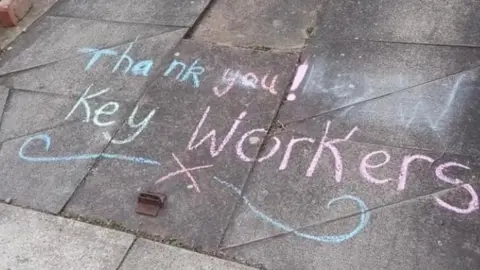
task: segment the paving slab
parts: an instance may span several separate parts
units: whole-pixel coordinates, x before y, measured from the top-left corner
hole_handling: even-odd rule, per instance
[[[356,41],[338,41],[332,42],[312,41],[312,45],[303,54],[301,62],[308,65],[308,70],[295,91],[296,99],[292,102],[286,102],[282,108],[279,119],[283,123],[299,120],[347,107],[354,104],[364,102],[423,84],[478,67],[480,63],[480,48],[471,48],[406,44],[398,44]]]
[[[92,96],[108,88],[113,93],[119,90],[114,88],[111,84],[94,84],[83,89],[83,96],[75,97],[68,97],[55,95],[44,93],[19,90],[11,90],[9,101],[4,111],[0,128],[0,141],[4,141],[16,138],[37,132],[53,129],[67,123],[74,122],[80,122],[87,126],[93,126],[99,129],[110,126],[120,127],[123,122],[123,118],[129,114],[133,107],[132,103],[119,101],[113,98],[108,98],[113,95],[106,91],[105,96]],[[104,111],[114,110],[116,105],[119,108],[110,115],[99,111],[98,118],[96,111],[104,105]]]
[[[298,49],[303,47],[315,24],[316,12],[321,8],[323,1],[312,0],[302,1],[293,5],[290,1],[284,0],[280,1],[276,0],[271,0],[235,1],[219,0],[214,2],[198,25],[193,34],[193,38],[227,45],[245,47],[262,47],[282,49]]]
[[[125,155],[132,155],[158,161],[161,165],[139,164],[117,161],[98,163],[66,207],[66,212],[89,217],[113,220],[131,229],[142,231],[165,238],[174,239],[187,246],[211,251],[217,248],[232,212],[237,201],[227,192],[221,192],[222,188],[213,182],[213,176],[232,179],[235,184],[242,186],[252,166],[252,162],[278,108],[295,64],[295,56],[220,47],[189,41],[183,41],[174,51],[172,58],[190,65],[195,62],[203,68],[205,76],[199,77],[198,89],[192,77],[176,80],[181,64],[173,73],[168,73],[169,63],[164,68],[164,74],[148,85],[146,93],[140,102],[133,122],[125,124],[113,139],[119,143],[112,143],[105,151]],[[139,190],[151,190],[167,194],[166,204],[157,217],[142,216],[135,213],[136,200]],[[226,77],[225,82],[221,82],[224,71],[229,68],[261,78],[270,72],[266,85],[270,85],[270,81],[274,74],[278,75],[275,94],[261,88],[261,83],[243,85],[241,80],[231,80],[232,85],[227,89],[230,77]],[[140,130],[132,125],[150,116],[147,126]],[[182,170],[182,166],[189,168],[205,166],[191,171],[194,182]],[[158,185],[153,184],[162,178]],[[210,145],[213,135],[215,141]],[[243,155],[239,158],[240,150]]]
[[[44,131],[4,142],[0,150],[0,161],[7,169],[1,171],[0,184],[0,200],[12,199],[14,204],[24,206],[54,213],[58,213],[62,208],[90,169],[94,161],[104,150],[108,142],[103,133],[108,132],[113,133],[119,125],[113,125],[101,129],[93,125],[80,122],[72,122]],[[109,156],[105,158],[121,158],[116,156]]]
[[[256,269],[232,262],[231,262],[202,254],[171,246],[143,239],[138,239],[129,252],[120,269],[128,270],[169,269],[175,269],[192,270],[196,269],[207,270],[241,270]]]
[[[404,1],[386,0],[365,1],[350,0],[346,1],[328,1],[324,6],[319,14],[317,35],[318,39],[327,40],[337,39],[342,40],[352,40],[356,39],[365,40],[414,43],[423,43],[449,45],[480,46],[480,3],[475,0],[450,0],[444,1],[428,0],[419,5],[417,1]]]
[[[429,152],[411,149],[395,148],[379,145],[357,143],[349,140],[326,146],[320,157],[316,154],[322,143],[322,137],[308,136],[287,132],[280,132],[268,142],[260,156],[266,156],[273,153],[271,157],[256,166],[240,196],[234,188],[241,188],[229,179],[220,179],[217,184],[241,202],[234,215],[222,244],[225,247],[240,245],[284,233],[286,227],[295,229],[327,222],[355,214],[367,209],[372,209],[420,197],[454,187],[453,178],[468,183],[480,183],[478,177],[480,169],[474,157],[467,157],[438,152]],[[462,206],[471,199],[466,193],[454,203]],[[351,131],[346,129],[343,136],[328,136],[327,143],[343,137]],[[282,142],[278,152],[274,147],[277,140]],[[362,131],[354,131],[352,139]],[[335,238],[324,242],[336,242]],[[457,166],[449,166],[453,161]]]
[[[437,196],[446,201],[450,199],[459,200],[455,197],[464,192],[463,187],[443,194],[438,194],[385,207],[371,211],[364,229],[357,235],[351,239],[338,244],[331,244],[301,237],[297,234],[323,235],[341,234],[351,230],[360,224],[360,216],[355,216],[336,220],[332,222],[304,228],[296,233],[286,233],[282,235],[238,246],[223,250],[223,254],[241,261],[262,265],[267,269],[407,269],[477,269],[480,265],[480,240],[478,236],[480,221],[478,211],[467,215],[450,212],[436,204],[433,196]]]
[[[100,20],[118,21],[132,23],[142,23],[181,26],[191,26],[209,3],[209,0],[180,0],[164,0],[160,1],[150,0],[146,0],[139,2],[124,0],[108,0],[100,2],[92,0],[68,0],[61,2],[52,9],[50,15],[73,17],[86,18]]]
[[[99,48],[78,46],[77,50],[85,51],[81,55],[23,71],[17,72],[4,76],[0,80],[2,84],[12,88],[71,96],[81,96],[90,84],[104,84],[108,86],[118,88],[105,94],[110,97],[126,101],[136,101],[140,98],[144,84],[154,77],[162,62],[164,55],[178,43],[187,30],[180,29],[150,37],[138,39],[121,45],[103,49],[107,52],[117,55],[103,55],[95,60],[95,52],[87,52]],[[123,53],[132,59],[131,64],[126,57],[122,58]],[[145,63],[144,69],[140,70],[141,64]]]
[[[480,84],[480,67],[394,93],[385,96],[364,101],[336,110],[331,111],[298,123],[286,126],[287,130],[309,135],[314,134],[321,134],[325,131],[324,123],[330,121],[334,122],[328,134],[333,137],[338,136],[343,137],[346,130],[350,130],[356,126],[361,130],[352,139],[358,141],[391,146],[424,149],[440,152],[447,152],[470,156],[477,156],[480,152],[480,142],[477,137],[470,135],[478,133],[477,122],[479,118],[478,107],[480,103],[477,89]]]
[[[3,50],[14,40],[20,35],[27,30],[30,25],[42,15],[50,8],[51,8],[53,4],[59,0],[38,0],[33,2],[32,3],[32,7],[24,17],[18,23],[17,27],[4,27],[0,28],[0,49]]]
[[[9,89],[3,86],[0,86],[0,110],[1,112],[0,117],[4,117],[3,116],[3,113],[6,105],[9,94]],[[2,120],[0,120],[0,121],[4,121]],[[0,118],[1,119],[3,118]]]
[[[0,63],[0,74],[4,74],[39,66],[80,55],[85,53],[80,49],[87,48],[102,49],[132,42],[137,38],[139,39],[158,35],[179,29],[176,27],[172,27],[138,24],[131,24],[58,17],[45,16],[40,19],[30,28],[28,32],[21,36],[11,44],[12,49],[8,51],[4,54]]]
[[[0,254],[0,269],[7,269],[116,269],[127,252],[134,239],[133,235],[128,234],[50,215],[9,205],[0,204],[0,239],[3,248]]]

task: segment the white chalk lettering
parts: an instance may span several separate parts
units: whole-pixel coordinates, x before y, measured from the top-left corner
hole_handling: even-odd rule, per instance
[[[117,121],[101,122],[99,121],[98,117],[102,115],[112,115],[116,112],[117,112],[119,108],[119,104],[116,102],[109,102],[103,105],[99,108],[95,110],[95,114],[93,119],[93,123],[98,126],[103,127],[112,125]],[[110,106],[114,107],[110,110],[105,110]]]
[[[80,98],[65,118],[66,121],[80,105],[81,103],[84,107],[85,111],[85,117],[84,122],[89,122],[91,113],[90,107],[88,103],[88,100],[94,98],[103,94],[109,91],[110,89],[111,88],[106,88],[96,93],[89,95],[88,94],[93,85],[94,84],[91,84],[82,95]]]
[[[109,140],[114,144],[124,144],[128,143],[132,141],[138,136],[142,133],[143,130],[147,127],[150,120],[152,118],[156,111],[155,109],[151,111],[150,112],[143,120],[137,123],[135,123],[135,116],[138,110],[138,105],[136,105],[134,109],[130,115],[127,122],[128,126],[132,128],[137,128],[137,129],[133,134],[126,138],[122,140],[120,140],[112,139],[110,134],[108,132],[104,132],[103,134],[106,139]]]

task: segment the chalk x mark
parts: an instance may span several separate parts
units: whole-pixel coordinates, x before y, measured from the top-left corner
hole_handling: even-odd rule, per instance
[[[305,233],[300,232],[288,225],[274,219],[268,216],[259,210],[245,197],[241,195],[241,190],[236,187],[235,186],[216,177],[213,177],[216,181],[226,186],[233,191],[236,195],[240,196],[249,208],[260,218],[266,221],[272,225],[287,232],[291,232],[300,237],[320,242],[331,243],[340,243],[349,239],[361,232],[361,231],[366,225],[370,217],[370,213],[366,211],[369,209],[364,202],[360,199],[356,197],[349,195],[344,195],[333,199],[328,202],[327,207],[328,209],[331,204],[337,201],[344,200],[351,200],[356,202],[361,212],[359,224],[350,232],[346,234],[338,235],[313,235]]]
[[[191,171],[208,168],[213,167],[213,165],[195,166],[197,167],[187,168],[185,167],[176,156],[173,152],[172,155],[175,160],[180,167],[181,169],[174,172],[172,172],[162,177],[156,181],[155,185],[156,185],[172,177],[182,173],[185,173],[191,182],[196,191],[196,192],[200,192],[199,186],[194,178],[191,174],[190,171]]]
[[[46,134],[40,134],[27,139],[20,148],[18,153],[20,158],[27,161],[36,162],[56,162],[78,160],[96,159],[96,158],[100,157],[108,159],[113,159],[129,161],[134,163],[156,165],[160,165],[160,163],[156,161],[145,158],[132,156],[128,156],[116,154],[99,153],[85,154],[67,156],[49,157],[41,157],[43,156],[34,157],[25,155],[25,149],[30,142],[34,140],[42,140],[45,144],[45,151],[48,152],[51,146],[51,137]]]

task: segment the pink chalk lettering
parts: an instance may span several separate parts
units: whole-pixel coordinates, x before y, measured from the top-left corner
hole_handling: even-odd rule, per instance
[[[468,214],[473,212],[479,209],[479,204],[478,195],[470,184],[464,184],[460,186],[465,189],[469,193],[472,198],[470,202],[468,203],[468,207],[465,209],[456,207],[449,204],[444,201],[437,196],[434,196],[436,203],[445,208],[456,213],[461,214]]]
[[[228,93],[231,89],[235,83],[237,79],[240,75],[238,69],[233,75],[229,75],[230,73],[230,69],[226,69],[224,73],[221,81],[227,85],[223,90],[221,90],[217,87],[219,86],[213,87],[213,91],[216,96],[220,97]]]
[[[292,85],[290,89],[292,91],[294,91],[299,87],[305,76],[309,66],[308,63],[308,59],[304,61],[304,63],[299,66],[295,75]]]
[[[204,137],[196,144],[194,146],[194,141],[195,141],[200,129],[207,117],[210,110],[210,106],[208,106],[204,113],[191,138],[187,146],[187,150],[193,150],[197,148],[210,138],[210,153],[212,157],[219,155],[223,150],[226,145],[230,140],[241,122],[242,119],[247,115],[247,111],[243,111],[234,122],[234,123],[222,142],[216,150],[216,131],[217,130],[213,129]]]
[[[165,176],[162,177],[156,181],[155,185],[156,185],[170,178],[179,174],[185,173],[191,182],[197,192],[201,192],[200,191],[199,187],[196,181],[193,177],[190,172],[191,171],[208,168],[213,167],[213,165],[195,166],[197,167],[187,168],[185,167],[176,156],[173,152],[172,155],[175,160],[180,167],[182,169],[170,173]]]
[[[325,133],[314,156],[306,173],[306,177],[311,177],[316,168],[318,162],[325,147],[330,150],[335,160],[335,178],[336,182],[340,182],[342,177],[343,169],[343,161],[341,156],[338,150],[334,144],[336,143],[348,141],[351,137],[358,129],[356,126],[351,130],[345,138],[341,139],[334,139],[330,141],[326,141],[329,128],[332,122],[328,120],[326,128]]]
[[[254,89],[258,88],[257,87],[257,84],[259,79],[257,77],[254,73],[248,73],[244,75],[242,79],[242,84],[245,86],[250,87]]]
[[[270,85],[267,86],[267,80],[269,76],[268,72],[262,79],[261,84],[263,89],[267,90],[272,94],[276,95],[277,93],[275,89],[276,82],[278,77],[278,75],[275,75],[272,80],[270,84]]]
[[[420,160],[428,161],[429,163],[433,163],[434,161],[432,158],[424,155],[413,155],[411,156],[405,156],[402,163],[401,167],[401,171],[399,176],[399,180],[397,188],[400,191],[405,189],[406,183],[406,179],[407,177],[409,164],[415,160],[419,159]]]
[[[454,162],[447,162],[445,163],[440,165],[436,168],[435,173],[436,176],[443,181],[449,183],[456,185],[463,183],[460,179],[451,179],[442,172],[446,169],[453,166],[458,167],[469,170],[471,169],[467,166]]]
[[[251,162],[255,161],[255,158],[251,158],[246,156],[243,150],[243,144],[246,139],[247,138],[251,135],[256,132],[261,132],[265,133],[268,132],[264,129],[254,129],[245,133],[237,143],[236,148],[236,152],[240,159],[246,162]],[[272,157],[279,149],[281,145],[281,141],[276,137],[272,137],[275,141],[275,145],[268,153],[268,154],[258,159],[259,163]]]
[[[279,170],[284,170],[287,168],[290,156],[293,149],[293,146],[297,143],[307,141],[305,142],[309,142],[313,144],[316,141],[312,138],[293,138],[292,136],[292,138],[288,144],[284,155],[280,164]]]
[[[394,179],[389,178],[383,179],[381,180],[374,177],[370,175],[370,174],[367,170],[367,168],[373,169],[374,168],[378,168],[386,164],[390,161],[390,156],[388,152],[381,150],[383,151],[375,151],[368,154],[362,159],[359,168],[359,170],[362,176],[368,181],[372,183],[379,184],[384,184]],[[382,154],[383,155],[385,160],[382,162],[378,164],[373,165],[367,162],[371,157],[378,154]]]

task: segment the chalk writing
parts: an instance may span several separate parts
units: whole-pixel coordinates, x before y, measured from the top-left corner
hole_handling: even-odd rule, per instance
[[[122,65],[122,63],[127,63],[122,73],[125,75],[130,71],[132,75],[137,76],[148,76],[153,65],[153,60],[144,60],[135,62],[135,60],[130,56],[128,54],[131,49],[138,38],[133,41],[123,53],[118,60],[112,70],[112,73],[116,72]],[[81,48],[83,49],[78,50],[83,53],[89,53],[93,55],[88,63],[85,68],[85,71],[89,71],[102,56],[117,56],[118,54],[115,50],[109,49]]]
[[[134,133],[125,139],[121,140],[112,139],[108,132],[104,132],[103,134],[106,139],[111,141],[114,144],[123,144],[128,143],[134,140],[137,136],[141,134],[143,130],[147,127],[150,120],[153,116],[157,110],[153,109],[142,121],[135,123],[135,117],[137,113],[138,109],[138,105],[136,105],[129,117],[127,123],[129,128],[136,129]],[[81,104],[84,109],[84,113],[85,117],[83,122],[89,122],[91,118],[91,105],[89,104],[89,100],[99,96],[111,90],[110,88],[106,88],[99,91],[95,93],[89,95],[89,92],[93,85],[92,83],[82,95],[77,102],[72,108],[65,118],[65,120],[69,119]],[[94,111],[93,122],[96,126],[102,127],[111,126],[117,122],[114,120],[106,122],[100,122],[99,117],[103,115],[110,116],[115,114],[118,110],[120,106],[117,102],[110,101],[100,107]]]
[[[304,238],[320,242],[331,243],[340,243],[349,239],[361,232],[368,222],[370,215],[368,208],[364,202],[360,199],[356,197],[349,195],[344,195],[340,197],[333,199],[328,202],[327,207],[328,209],[332,203],[342,200],[350,200],[356,202],[361,214],[360,215],[359,222],[357,226],[350,232],[346,234],[336,235],[313,235],[301,232],[293,228],[289,225],[283,223],[268,216],[256,208],[246,197],[241,195],[242,191],[235,186],[216,177],[212,178],[228,188],[236,195],[239,196],[256,216],[272,225],[277,228],[284,230],[284,231],[293,233],[298,236]]]
[[[171,73],[177,69],[177,67],[180,67],[180,71],[176,73],[175,79],[183,82],[191,79],[193,87],[198,88],[200,84],[200,80],[199,76],[203,74],[206,69],[199,65],[200,59],[196,59],[187,69],[187,65],[183,62],[174,59],[170,64],[168,68],[163,75],[167,77],[171,75]]]
[[[231,90],[234,85],[238,85],[245,88],[258,89],[259,87],[259,78],[254,72],[249,72],[243,75],[240,72],[240,70],[235,71],[231,71],[228,67],[223,74],[221,84],[213,87],[213,91],[216,96],[220,97],[226,94]],[[269,84],[267,85],[269,74],[264,75],[260,83],[260,87],[265,90],[266,90],[271,94],[276,95],[277,93],[276,88],[275,90],[278,75],[273,76]],[[221,85],[225,85],[223,89],[219,89]]]
[[[200,189],[196,181],[189,171],[191,171],[213,167],[213,165],[195,166],[197,167],[187,168],[185,167],[176,156],[176,155],[172,153],[172,155],[175,160],[181,169],[174,172],[172,172],[162,177],[156,181],[155,185],[156,185],[170,178],[179,174],[186,174],[193,186],[197,192],[200,192]]]
[[[308,68],[308,60],[305,60],[304,63],[299,66],[296,72],[292,85],[290,89],[291,93],[287,95],[287,99],[288,101],[292,101],[296,99],[296,95],[293,92],[298,89],[298,88],[302,82],[307,72]]]
[[[199,131],[207,117],[210,110],[210,106],[208,106],[203,115],[200,121],[192,135],[187,147],[187,150],[193,150],[197,148],[201,145],[207,140],[210,139],[210,153],[212,157],[219,155],[223,150],[226,145],[230,140],[238,127],[242,119],[247,115],[246,111],[242,112],[234,122],[228,133],[225,137],[221,144],[216,149],[216,130],[214,129],[212,130],[196,144],[194,145],[195,140],[198,135]]]
[[[129,156],[114,154],[102,153],[82,154],[67,156],[48,157],[42,156],[31,156],[25,155],[25,149],[32,141],[37,140],[42,140],[45,145],[45,151],[48,152],[51,146],[51,137],[46,134],[40,134],[35,136],[28,138],[22,145],[19,150],[18,154],[21,159],[32,162],[57,162],[79,160],[95,159],[100,157],[108,159],[112,159],[123,160],[135,163],[144,164],[157,165],[161,164],[157,161],[140,157]]]
[[[327,148],[334,159],[334,178],[337,183],[341,182],[343,173],[343,165],[344,161],[340,152],[336,145],[339,143],[347,143],[359,128],[355,126],[344,138],[339,138],[329,139],[328,134],[331,126],[331,122],[327,121],[324,133],[320,141],[313,157],[305,174],[306,177],[312,177],[321,158],[324,150]],[[194,143],[210,111],[208,106],[193,133],[188,144],[187,150],[191,151],[200,147],[206,141],[210,138],[210,143],[209,150],[212,157],[218,156],[224,149],[234,135],[240,124],[242,119],[247,115],[246,111],[241,112],[233,124],[221,143],[217,146],[216,133],[216,129],[213,129],[197,143]],[[385,184],[395,179],[387,177],[388,178],[381,179],[374,176],[372,170],[383,166],[390,162],[391,156],[386,150],[378,150],[367,154],[362,158],[358,168],[361,176],[368,182],[375,184]],[[256,133],[266,133],[266,130],[262,128],[256,128],[245,132],[237,142],[235,147],[237,156],[244,162],[262,162],[267,160],[274,156],[280,149],[282,144],[281,140],[275,136],[269,137],[274,141],[274,145],[269,149],[263,149],[264,155],[257,157],[250,157],[246,155],[243,146],[248,137]],[[406,187],[409,166],[412,162],[421,161],[432,164],[434,159],[425,155],[414,154],[405,156],[400,167],[400,172],[398,178],[397,191],[403,191]],[[279,166],[279,171],[287,169],[288,164],[296,144],[303,143],[313,144],[317,141],[313,138],[303,137],[296,138],[292,137],[287,145]],[[448,183],[456,185],[464,184],[461,180],[448,178],[443,172],[446,168],[454,166],[459,168],[470,169],[466,166],[458,163],[451,162],[447,162],[437,166],[436,171],[436,176],[441,180]],[[458,209],[453,206],[444,208],[460,213],[469,212],[469,213],[478,209],[478,197],[472,187],[461,186],[470,193],[472,200],[471,205],[466,209]],[[371,159],[376,156],[383,156],[383,161],[376,164],[372,163]],[[445,202],[438,204],[445,207]],[[437,198],[436,202],[442,201]]]

